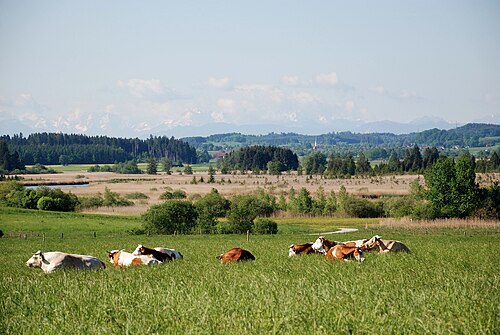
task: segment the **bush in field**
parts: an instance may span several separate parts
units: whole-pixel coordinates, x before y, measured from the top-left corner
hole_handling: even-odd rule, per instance
[[[160,195],[159,199],[164,200],[180,199],[184,199],[187,197],[186,192],[185,192],[182,190],[176,190],[170,191],[168,190],[166,191]]]
[[[55,211],[58,206],[58,202],[54,199],[46,196],[44,196],[40,198],[37,203],[37,207],[40,211],[41,210]]]
[[[453,158],[449,157],[440,159],[425,173],[425,180],[427,188],[426,196],[440,217],[465,217],[470,215],[478,207],[479,191],[478,185],[475,182],[475,160],[470,154],[466,153],[455,162]]]
[[[231,198],[231,202],[230,209],[227,215],[228,221],[228,230],[233,233],[244,233],[248,231],[252,231],[254,219],[258,216],[267,216],[273,213],[274,209],[267,199],[258,195],[238,195]]]
[[[244,233],[252,230],[253,225],[253,221],[257,216],[256,209],[254,206],[257,202],[256,197],[248,195],[238,195],[231,198],[231,203],[230,210],[228,214],[228,222],[229,230],[233,233]]]
[[[384,208],[385,216],[390,217],[398,218],[405,217],[409,217],[412,215],[414,207],[416,203],[412,197],[406,196],[400,197],[391,197],[384,200]]]
[[[79,199],[80,203],[79,208],[96,208],[102,206],[103,206],[103,198],[100,196],[96,196],[84,197],[80,196]]]
[[[274,221],[270,219],[264,218],[257,218],[254,222],[253,229],[253,233],[258,234],[277,234],[278,230],[277,223]]]
[[[111,207],[112,206],[129,206],[133,205],[133,202],[122,197],[116,193],[111,191],[106,187],[105,186],[105,191],[103,197],[103,201],[102,205]]]
[[[29,209],[38,209],[60,211],[74,211],[79,202],[77,196],[70,193],[66,193],[58,189],[51,189],[47,187],[41,187],[37,189],[31,189],[25,188],[22,184],[13,182],[7,182],[0,185],[0,203],[10,207],[24,208]],[[45,197],[41,204],[39,207],[39,202],[42,197]]]
[[[124,174],[141,174],[142,170],[138,168],[137,162],[133,160],[129,161],[123,162],[118,163],[113,166],[113,171],[117,173]]]
[[[144,222],[143,227],[145,231],[154,234],[171,234],[175,233],[185,234],[191,232],[194,227],[196,226],[197,214],[195,206],[191,203],[186,201],[170,201],[162,204],[151,206],[147,212],[143,216]]]
[[[382,203],[375,203],[371,202],[366,199],[361,199],[353,197],[349,197],[344,205],[345,212],[348,216],[352,217],[363,218],[374,218],[383,216],[383,208]]]
[[[214,232],[216,228],[218,222],[217,218],[225,216],[230,207],[230,201],[218,193],[217,189],[213,188],[210,193],[200,198],[195,202],[195,206],[198,214],[197,227],[203,232],[207,233]]]
[[[141,192],[135,192],[127,194],[124,197],[127,199],[149,199],[149,197],[145,194]]]
[[[493,219],[500,220],[500,186],[498,182],[496,182],[488,188],[482,189],[480,191],[479,197],[480,201],[479,202],[480,206],[479,207],[474,214],[474,215],[483,219]]]

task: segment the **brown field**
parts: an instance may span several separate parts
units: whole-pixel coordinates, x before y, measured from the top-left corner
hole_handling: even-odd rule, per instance
[[[167,189],[174,190],[179,189],[185,191],[189,197],[195,194],[203,195],[209,193],[212,188],[216,188],[221,194],[227,197],[239,194],[251,194],[261,188],[272,194],[278,195],[282,193],[287,194],[292,186],[297,191],[304,186],[313,196],[321,185],[326,194],[332,191],[338,192],[342,184],[349,193],[360,196],[373,197],[388,195],[403,195],[408,194],[411,181],[418,177],[423,184],[423,176],[413,175],[403,175],[341,179],[325,179],[319,176],[298,176],[294,174],[286,174],[279,176],[242,174],[228,175],[215,175],[216,183],[207,184],[208,176],[207,172],[196,172],[192,175],[171,174],[143,175],[126,175],[107,172],[66,172],[57,174],[24,175],[24,182],[32,184],[62,184],[80,182],[90,183],[85,187],[66,187],[62,189],[66,192],[70,192],[78,196],[87,196],[96,195],[104,192],[105,187],[116,193],[123,195],[135,192],[140,192],[145,194],[150,198],[146,200],[134,200],[135,205],[130,207],[101,208],[94,210],[85,210],[89,212],[129,215],[136,215],[144,213],[151,205],[161,202],[158,197]],[[500,180],[500,174],[478,175],[478,182],[483,185],[488,185],[495,181]],[[198,180],[197,184],[192,183],[194,177]],[[201,177],[205,182],[199,182]]]
[[[500,228],[500,221],[490,220],[483,220],[474,218],[470,219],[447,219],[425,220],[414,220],[402,218],[397,219],[389,218],[380,221],[380,225],[385,227],[415,230],[424,230],[440,228],[465,229],[476,229]]]

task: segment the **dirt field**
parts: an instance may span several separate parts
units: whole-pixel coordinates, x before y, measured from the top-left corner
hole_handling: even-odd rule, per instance
[[[143,213],[152,205],[161,202],[158,197],[168,189],[185,191],[189,197],[195,194],[203,195],[209,193],[212,188],[216,188],[221,194],[227,197],[238,194],[250,194],[261,188],[278,196],[282,192],[287,194],[292,186],[297,191],[304,186],[313,196],[321,185],[327,195],[331,190],[338,192],[342,184],[350,194],[367,196],[398,195],[408,194],[411,181],[418,177],[423,184],[423,176],[410,175],[343,179],[324,179],[318,176],[298,176],[294,174],[278,176],[260,175],[215,175],[216,183],[208,184],[208,173],[196,173],[189,175],[171,174],[143,175],[127,175],[104,172],[66,172],[58,174],[24,175],[24,183],[59,184],[81,182],[90,183],[84,187],[66,187],[62,189],[66,192],[70,192],[79,196],[89,196],[104,192],[105,187],[121,195],[137,192],[145,193],[150,198],[146,200],[134,200],[136,206],[109,208],[100,208],[91,212],[135,215]],[[484,186],[500,179],[500,174],[478,175],[478,182]],[[194,177],[198,183],[193,183]],[[199,182],[202,177],[205,182]]]

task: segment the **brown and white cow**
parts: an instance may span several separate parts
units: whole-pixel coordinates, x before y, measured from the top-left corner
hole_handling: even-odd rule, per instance
[[[216,257],[218,259],[224,264],[230,262],[234,262],[250,260],[255,260],[255,256],[249,251],[245,250],[241,248],[233,248],[228,251]]]
[[[313,244],[312,247],[315,251],[324,254],[326,254],[330,248],[334,247],[336,245],[341,245],[345,244],[343,242],[333,241],[327,239],[323,236],[319,236]]]
[[[27,266],[32,267],[40,267],[46,274],[60,268],[87,269],[103,269],[107,266],[102,261],[95,257],[86,255],[72,254],[57,251],[53,252],[47,252],[37,251],[26,263]]]
[[[309,254],[316,253],[316,251],[312,248],[313,244],[312,242],[307,242],[309,243],[299,244],[291,244],[289,247],[289,257],[296,256],[294,255]]]
[[[126,252],[122,250],[113,250],[108,252],[108,256],[111,262],[115,267],[119,267],[124,268],[131,266],[144,265],[149,265],[159,264],[163,263],[151,255],[134,255],[130,253]]]
[[[379,248],[379,253],[398,252],[404,252],[411,253],[410,249],[403,243],[399,241],[395,240],[390,240],[382,239],[379,235],[375,235],[367,241],[366,245],[368,249],[372,249],[378,246]]]
[[[160,247],[156,247],[153,249],[143,246],[145,245],[139,244],[132,254],[137,255],[142,255],[153,254],[154,257],[159,260],[163,262],[165,260],[178,260],[183,258],[183,255],[178,251],[174,249]]]
[[[358,240],[344,241],[343,244],[349,246],[354,246],[364,248],[366,247],[366,243],[370,240],[368,239],[360,239]]]
[[[359,261],[364,261],[364,256],[361,247],[353,246],[349,246],[339,244],[329,249],[325,256],[325,260],[342,260],[347,261],[353,258]]]

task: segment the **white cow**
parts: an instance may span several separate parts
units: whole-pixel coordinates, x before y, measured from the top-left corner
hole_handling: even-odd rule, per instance
[[[404,252],[411,253],[410,249],[403,243],[400,241],[394,240],[390,240],[382,239],[379,235],[375,235],[367,241],[366,246],[367,249],[371,249],[379,247],[379,253],[398,252]]]
[[[161,264],[162,262],[158,260],[151,255],[134,255],[130,253],[126,252],[122,250],[113,250],[108,252],[108,256],[112,264],[116,267],[126,268],[127,267],[137,265],[148,265]]]
[[[40,267],[45,273],[49,273],[59,268],[90,269],[104,269],[106,266],[102,261],[95,257],[86,255],[72,254],[61,252],[47,252],[37,251],[26,263],[27,266],[32,267]]]

